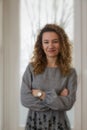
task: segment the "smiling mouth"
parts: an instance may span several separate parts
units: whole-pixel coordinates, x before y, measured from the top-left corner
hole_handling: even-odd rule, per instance
[[[53,52],[57,50],[55,50],[48,50],[48,52]]]

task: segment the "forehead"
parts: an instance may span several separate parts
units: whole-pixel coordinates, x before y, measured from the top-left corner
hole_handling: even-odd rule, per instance
[[[55,32],[44,32],[42,36],[42,40],[47,39],[45,40],[54,39],[58,39],[59,37],[57,33]]]

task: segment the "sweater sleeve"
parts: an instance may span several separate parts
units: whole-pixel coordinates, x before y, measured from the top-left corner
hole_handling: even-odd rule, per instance
[[[44,100],[43,101],[45,105],[54,110],[65,111],[71,109],[76,99],[76,95],[77,85],[77,74],[75,69],[73,68],[69,76],[67,87],[67,88],[69,91],[69,92],[68,96],[61,96],[57,95],[56,91],[54,90],[50,90],[46,91],[46,96]]]
[[[32,88],[31,85],[32,87],[31,83],[32,85],[32,77],[31,72],[29,66],[30,65],[27,66],[22,78],[21,91],[21,101],[22,105],[33,110],[39,111],[37,110],[43,110],[44,108],[44,106],[46,110],[46,108],[49,109],[49,108],[45,106],[44,105],[40,99],[36,97],[35,98],[32,94],[32,90],[31,92]]]

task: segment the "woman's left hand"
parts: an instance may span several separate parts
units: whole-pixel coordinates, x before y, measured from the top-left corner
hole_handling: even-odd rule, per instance
[[[69,92],[67,88],[65,88],[65,90],[64,88],[60,94],[60,96],[68,96]]]

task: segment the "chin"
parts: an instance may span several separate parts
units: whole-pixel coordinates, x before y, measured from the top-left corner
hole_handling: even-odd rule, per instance
[[[47,55],[47,57],[57,57],[57,55]]]

